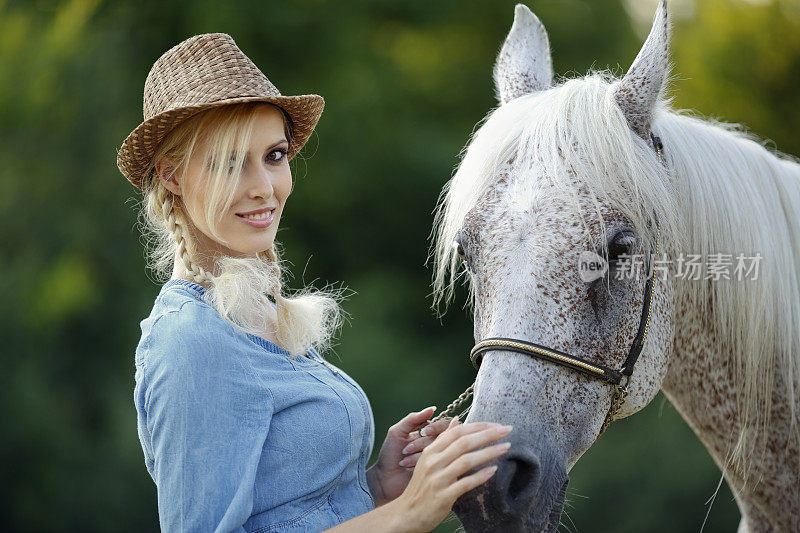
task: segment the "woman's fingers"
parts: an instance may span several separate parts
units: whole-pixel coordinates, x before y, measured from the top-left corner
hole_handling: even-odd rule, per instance
[[[460,435],[447,446],[440,455],[439,460],[444,465],[448,465],[460,456],[474,449],[502,438],[506,436],[510,433],[512,426],[493,425],[491,427],[485,428],[478,431],[472,431]],[[430,447],[436,446],[439,440],[445,437],[448,432],[444,432]]]
[[[497,425],[489,422],[478,422],[463,424],[459,423],[458,419],[454,418],[447,429],[437,437],[433,443],[427,448],[433,452],[438,452],[442,451],[463,435],[475,433]]]
[[[448,427],[450,423],[450,419],[442,419],[428,425],[423,428],[420,432],[420,436],[425,437],[434,437],[440,434],[445,431]]]
[[[434,437],[422,437],[413,441],[406,446],[402,451],[403,454],[411,454],[416,452],[420,452],[426,447],[434,441]]]
[[[451,421],[450,418],[446,420],[440,420],[432,424],[426,426],[419,432],[415,431],[408,434],[411,441],[402,451],[403,455],[421,451],[435,440],[436,437],[446,430]]]
[[[448,487],[445,492],[450,499],[454,501],[463,494],[485,482],[494,475],[497,469],[497,465],[493,465],[482,469],[475,473],[464,477],[460,479]]]
[[[426,426],[420,431],[414,431],[409,434],[409,438],[412,442],[407,445],[402,451],[403,455],[421,451],[435,440],[436,437],[446,430],[451,422],[450,418],[445,420],[440,420],[432,424]]]
[[[431,406],[421,411],[410,413],[394,425],[389,428],[389,431],[405,437],[411,432],[415,430],[422,423],[430,419],[436,408],[436,406]]]
[[[421,452],[417,452],[409,455],[403,458],[399,463],[400,466],[411,469],[416,465],[418,461],[422,454]]]
[[[479,450],[464,454],[457,458],[448,466],[444,470],[448,477],[456,478],[460,476],[479,465],[480,465],[491,459],[498,457],[504,454],[510,449],[510,442],[506,442],[483,448]]]
[[[406,456],[400,461],[400,465],[413,472],[407,487],[399,499],[401,509],[418,517],[425,517],[422,530],[429,531],[445,517],[458,497],[488,480],[495,471],[495,467],[488,467],[474,473],[469,471],[508,451],[508,446],[490,446],[474,450],[509,435],[511,427],[485,422],[462,423],[454,417],[445,428],[436,428],[440,433],[436,436],[424,436],[413,442]],[[427,444],[420,452],[415,448]]]
[[[510,443],[506,442],[461,455],[448,466],[443,469],[449,477],[458,477],[478,465],[488,460],[502,455],[507,452],[510,447]],[[400,461],[398,465],[408,468],[413,468],[417,463],[422,453],[420,452],[410,454]]]

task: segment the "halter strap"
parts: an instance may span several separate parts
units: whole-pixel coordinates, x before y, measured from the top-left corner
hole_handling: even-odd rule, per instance
[[[643,303],[639,327],[626,359],[619,369],[609,367],[538,344],[518,339],[499,337],[486,338],[475,345],[470,354],[470,359],[474,367],[478,369],[484,352],[499,348],[504,350],[518,352],[570,368],[594,378],[603,380],[615,385],[620,385],[624,376],[626,379],[625,387],[633,372],[633,368],[641,353],[646,338],[649,322],[654,281],[655,269],[653,269],[645,285]],[[646,257],[646,271],[650,271],[650,260]]]
[[[500,348],[504,350],[521,353],[545,360],[576,370],[589,376],[607,381],[613,384],[619,384],[622,378],[622,373],[618,370],[589,361],[576,356],[570,355],[555,349],[545,347],[541,345],[517,339],[498,337],[492,337],[483,340],[475,345],[470,354],[470,358],[474,367],[479,368],[483,352]]]
[[[478,369],[484,352],[498,349],[518,352],[575,370],[591,377],[605,381],[613,385],[614,389],[611,405],[597,438],[601,436],[613,420],[619,408],[623,405],[628,393],[627,388],[636,362],[640,355],[646,339],[649,323],[654,286],[655,268],[651,269],[649,258],[645,257],[647,268],[651,273],[645,284],[640,323],[627,357],[619,369],[609,367],[538,344],[518,339],[495,337],[485,339],[476,344],[471,351],[470,358],[474,367]],[[660,233],[660,225],[658,225],[656,249],[657,256]]]

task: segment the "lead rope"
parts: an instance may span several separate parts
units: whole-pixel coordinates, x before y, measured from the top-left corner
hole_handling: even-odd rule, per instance
[[[473,383],[455,400],[447,406],[445,410],[441,412],[435,417],[428,422],[423,424],[420,428],[444,418],[449,414],[453,413],[457,409],[469,399],[473,395],[474,383]],[[458,415],[460,418],[469,411],[470,407],[468,406],[462,413]]]

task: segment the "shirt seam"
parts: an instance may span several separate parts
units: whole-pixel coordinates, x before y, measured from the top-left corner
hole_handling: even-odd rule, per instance
[[[287,519],[277,523],[265,525],[253,531],[252,533],[264,533],[289,526],[294,525],[303,520],[311,513],[318,510],[326,504],[330,504],[329,500],[330,492],[327,496],[323,497],[316,503],[295,517]]]
[[[149,417],[150,395],[151,391],[147,384],[149,380],[147,376],[148,368],[148,357],[142,357],[143,375],[143,384],[145,387],[145,397],[144,408],[145,414]],[[171,309],[166,311],[158,316],[150,327],[150,330],[148,334],[148,343],[152,344],[151,341],[151,337],[153,329],[160,320],[164,317],[178,312],[182,310],[184,306],[191,303],[191,301],[185,301],[176,309]],[[168,289],[165,293],[170,291]]]
[[[367,403],[365,392],[357,384],[353,378],[345,377],[341,372],[334,372],[331,368],[330,370],[350,387],[354,392],[367,425],[367,430],[362,440],[357,463],[358,468],[357,473],[357,480],[359,488],[368,496],[374,509],[375,502],[374,498],[368,488],[362,480],[361,472],[362,468],[366,468],[366,464],[369,459],[366,446],[372,430],[371,411]],[[348,417],[350,415],[348,410]]]
[[[366,494],[374,509],[375,503],[374,498],[362,479],[361,470],[366,468],[366,464],[369,459],[366,447],[367,441],[370,440],[370,433],[373,429],[372,415],[368,405],[365,392],[357,384],[353,378],[346,377],[341,373],[344,371],[336,372],[328,366],[327,370],[336,376],[341,380],[345,382],[354,392],[363,416],[367,424],[367,429],[361,443],[356,463],[357,467],[356,477],[359,488]],[[350,430],[352,441],[352,424],[350,420],[351,415],[346,404],[339,394],[328,383],[324,383],[335,392],[345,406],[346,411],[348,414],[348,420],[351,425]],[[322,366],[327,366],[321,358],[313,358]],[[312,374],[310,374],[319,381],[323,381]],[[304,370],[309,374],[308,370]]]
[[[336,395],[344,408],[347,415],[348,421],[348,458],[352,460],[353,447],[352,445],[353,437],[352,416],[346,402],[339,393],[333,386],[312,373],[308,369],[302,368],[302,371],[306,373],[314,379],[325,385],[327,387]],[[336,485],[344,474],[345,470],[339,473],[331,485],[335,489]],[[360,486],[360,477],[356,471],[357,482]],[[290,361],[295,371],[298,369],[294,367],[293,362]],[[357,469],[359,461],[356,461]]]

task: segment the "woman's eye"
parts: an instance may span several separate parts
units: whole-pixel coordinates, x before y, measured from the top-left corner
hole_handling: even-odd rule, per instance
[[[287,153],[286,149],[280,148],[282,149],[277,149],[272,151],[267,155],[267,159],[271,162],[275,163],[280,162],[286,157]]]

